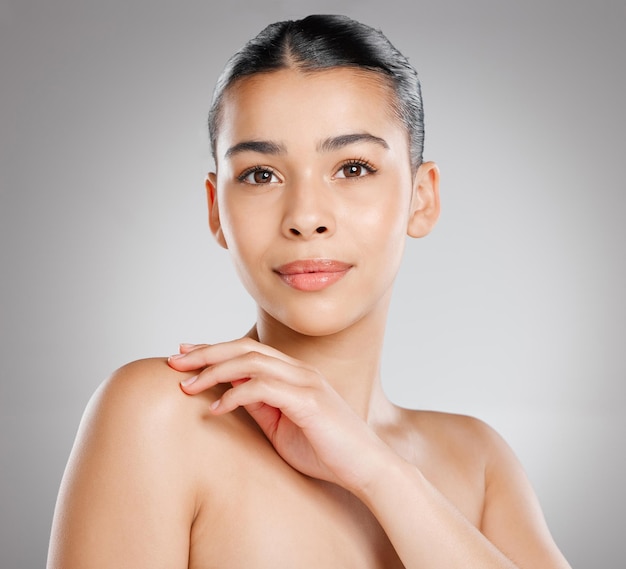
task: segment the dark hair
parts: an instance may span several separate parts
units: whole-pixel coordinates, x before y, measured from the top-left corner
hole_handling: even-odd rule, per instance
[[[371,71],[379,74],[387,80],[395,93],[394,112],[407,129],[409,136],[412,168],[416,169],[421,164],[424,138],[423,110],[420,83],[415,69],[411,66],[406,57],[399,52],[380,31],[346,17],[337,15],[313,15],[297,21],[281,21],[268,26],[246,44],[229,60],[216,85],[209,115],[209,133],[212,153],[215,160],[217,131],[219,127],[221,104],[225,91],[239,79],[262,73],[266,73],[287,68],[296,68],[305,72],[340,67],[350,67]]]

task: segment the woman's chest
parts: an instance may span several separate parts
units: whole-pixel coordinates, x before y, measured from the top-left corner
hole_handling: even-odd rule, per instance
[[[283,461],[268,441],[254,429],[233,429],[233,433],[218,442],[217,452],[212,452],[200,461],[196,516],[191,528],[189,568],[194,569],[227,568],[256,569],[286,567],[310,568],[328,567],[368,569],[395,569],[403,566],[385,532],[366,506],[353,495],[339,487],[304,476]],[[484,500],[484,469],[482,461],[472,458],[476,453],[465,445],[442,443],[430,438],[414,439],[405,445],[391,439],[388,444],[407,460],[415,464],[438,490],[474,525],[479,526]],[[216,438],[207,446],[215,451]],[[385,465],[381,465],[380,477],[385,477]],[[406,532],[413,529],[407,525]]]
[[[267,463],[256,460],[244,465],[218,488],[207,488],[208,494],[200,498],[202,504],[192,528],[190,550],[190,569],[224,568],[233,569],[241,568],[252,569],[287,567],[309,568],[330,567],[363,569],[380,568],[390,569],[403,567],[384,531],[366,507],[352,495],[334,486],[307,478],[296,472],[280,460]]]

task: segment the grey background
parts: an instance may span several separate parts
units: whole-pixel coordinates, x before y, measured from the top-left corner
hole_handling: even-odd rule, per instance
[[[211,165],[204,125],[212,86],[227,57],[268,22],[315,12],[344,12],[381,29],[416,64],[423,82],[427,122],[426,158],[437,160],[442,170],[442,218],[434,233],[425,240],[409,242],[390,317],[384,368],[386,390],[392,399],[407,406],[462,412],[484,418],[503,434],[523,461],[539,495],[554,536],[574,567],[622,567],[626,471],[624,403],[626,307],[624,146],[626,85],[624,70],[626,12],[623,1],[512,1],[258,2],[234,0],[214,6],[210,2],[1,0],[0,5],[0,287],[0,564],[3,569],[43,567],[56,492],[82,411],[99,381],[128,360],[174,352],[179,341],[216,341],[241,335],[253,320],[253,306],[237,281],[226,253],[215,245],[206,226],[202,178]]]

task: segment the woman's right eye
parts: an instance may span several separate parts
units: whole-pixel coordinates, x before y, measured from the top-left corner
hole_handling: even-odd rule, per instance
[[[265,185],[271,183],[275,183],[280,181],[274,172],[274,171],[266,167],[255,166],[246,170],[237,177],[238,181],[253,185]]]

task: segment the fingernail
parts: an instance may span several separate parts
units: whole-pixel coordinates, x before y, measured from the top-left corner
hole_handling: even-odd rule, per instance
[[[180,343],[179,346],[180,349],[189,349],[194,347],[195,345],[196,344],[186,343]]]
[[[210,409],[212,410],[216,410],[219,406],[221,403],[221,399],[217,399],[217,400],[212,403],[211,402]]]
[[[196,375],[185,379],[180,382],[182,386],[187,387],[192,384],[198,379],[198,375]]]
[[[168,357],[168,360],[172,360],[179,359],[185,356],[187,354],[178,353],[180,354],[174,354]]]

